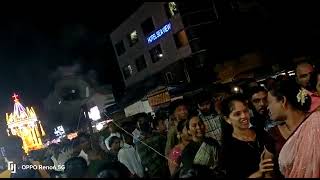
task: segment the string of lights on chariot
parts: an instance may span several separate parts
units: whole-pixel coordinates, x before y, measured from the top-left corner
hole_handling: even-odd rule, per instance
[[[12,135],[17,136],[21,138],[23,142],[23,147],[22,147],[27,154],[31,151],[34,150],[40,149],[44,147],[42,141],[41,137],[45,136],[45,131],[44,131],[40,121],[39,121],[35,112],[33,108],[32,107],[28,108],[28,107],[25,108],[20,102],[18,98],[18,95],[14,94],[12,97],[14,101],[14,110],[11,114],[6,113],[6,120],[8,129],[7,130],[8,136]]]

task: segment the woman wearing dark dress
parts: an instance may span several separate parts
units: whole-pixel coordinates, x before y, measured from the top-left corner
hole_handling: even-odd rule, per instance
[[[182,152],[181,160],[182,166],[180,173],[180,177],[184,177],[191,170],[192,172],[196,168],[197,170],[201,169],[211,173],[207,176],[216,177],[224,176],[224,172],[222,172],[219,165],[220,147],[219,143],[214,139],[209,137],[205,137],[205,125],[203,121],[198,117],[198,113],[194,112],[191,112],[188,118],[186,125],[186,129],[188,133],[192,137],[192,141],[186,146]]]
[[[238,178],[257,178],[272,177],[274,170],[274,160],[273,156],[274,150],[272,138],[264,131],[256,131],[255,129],[249,128],[250,120],[250,116],[246,101],[243,97],[238,95],[234,95],[225,100],[222,105],[222,112],[228,124],[232,125],[232,132],[225,136],[222,153],[223,155],[221,162],[222,162],[228,176]]]

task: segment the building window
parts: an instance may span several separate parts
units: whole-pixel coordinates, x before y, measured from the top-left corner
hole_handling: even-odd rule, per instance
[[[130,47],[131,47],[138,42],[138,35],[136,30],[132,31],[132,32],[128,34],[128,38]]]
[[[173,82],[173,76],[171,72],[166,72],[166,75],[167,83],[169,83]]]
[[[63,88],[61,92],[61,96],[64,102],[65,101],[70,101],[77,100],[81,98],[79,89],[71,88],[65,87],[67,88]]]
[[[198,10],[198,12],[186,15],[183,17],[183,21],[185,25],[189,25],[189,26],[193,25],[210,24],[214,22],[217,18],[215,12],[211,9],[205,9],[203,10]]]
[[[153,21],[151,16],[150,18],[146,19],[141,25],[143,32],[145,36],[149,34],[156,29],[155,28]]]
[[[127,79],[132,76],[133,72],[131,65],[127,65],[123,67],[122,72],[123,70],[123,74],[125,78],[126,79]]]
[[[177,10],[177,6],[175,2],[169,2],[165,4],[165,7],[168,18],[170,18],[174,16],[179,13],[178,8]]]
[[[137,69],[138,73],[139,72],[146,68],[147,66],[147,65],[143,54],[142,56],[138,57],[135,61]]]
[[[180,31],[175,34],[174,33],[174,38],[176,46],[178,49],[184,46],[188,45],[189,41],[188,43],[188,38],[185,31],[183,30],[181,31]]]
[[[122,55],[125,51],[125,49],[123,41],[121,39],[121,41],[115,44],[116,51],[118,56]]]
[[[154,63],[158,62],[159,60],[163,58],[163,55],[162,50],[160,44],[159,44],[153,48],[149,51],[153,64]]]

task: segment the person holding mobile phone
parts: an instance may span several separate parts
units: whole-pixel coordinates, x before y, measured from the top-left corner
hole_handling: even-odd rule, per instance
[[[233,95],[223,101],[222,106],[222,112],[228,124],[232,127],[232,131],[223,138],[225,138],[223,146],[221,163],[226,170],[227,176],[234,178],[261,178],[272,177],[275,171],[275,162],[273,157],[274,149],[274,140],[264,131],[259,131],[253,128],[250,128],[250,115],[246,100],[242,95]]]

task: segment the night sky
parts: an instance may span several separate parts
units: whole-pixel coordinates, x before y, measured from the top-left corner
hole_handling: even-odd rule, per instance
[[[0,12],[0,57],[1,61],[0,70],[0,116],[3,122],[5,118],[5,112],[9,112],[13,111],[13,102],[11,97],[14,91],[19,94],[24,105],[33,105],[40,114],[40,118],[45,118],[43,111],[43,101],[52,89],[52,82],[49,76],[58,67],[62,65],[71,65],[75,63],[79,63],[83,66],[83,71],[90,69],[96,70],[99,76],[99,80],[104,83],[112,83],[110,76],[115,68],[113,61],[113,50],[108,41],[108,34],[113,30],[137,8],[142,3],[135,1],[130,2],[126,2],[127,6],[123,8],[123,3],[102,4],[103,2],[99,3],[83,4],[76,3],[76,7],[72,4],[40,4],[41,8],[29,5],[24,9],[23,5],[19,7],[13,6],[9,7],[9,12]],[[114,8],[118,9],[119,13],[115,15],[109,10]],[[7,8],[2,6],[0,11]]]
[[[34,105],[41,118],[45,119],[42,103],[52,89],[52,81],[49,77],[59,66],[80,63],[85,71],[94,68],[98,73],[99,81],[103,83],[111,83],[118,80],[114,78],[117,70],[113,49],[109,40],[109,34],[140,6],[143,2],[136,0],[108,3],[104,1],[86,2],[71,1],[67,4],[62,1],[49,1],[56,4],[46,4],[37,2],[38,7],[34,4],[19,3],[18,5],[13,4],[9,7],[0,5],[0,57],[1,61],[0,70],[0,116],[4,122],[5,112],[13,111],[13,103],[11,97],[14,91],[19,94],[24,105]],[[299,49],[318,49],[319,45],[315,46],[306,41],[319,42],[320,38],[319,20],[320,14],[316,6],[310,4],[306,5],[302,3],[281,3],[277,1],[270,2],[267,8],[270,13],[267,19],[257,24],[250,21],[246,25],[236,19],[235,24],[229,25],[224,18],[220,28],[213,29],[211,35],[215,37],[215,45],[210,51],[228,54],[244,47],[250,42],[252,47],[259,47],[267,52],[295,52]]]

